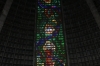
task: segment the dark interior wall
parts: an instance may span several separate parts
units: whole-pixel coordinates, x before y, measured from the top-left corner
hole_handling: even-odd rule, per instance
[[[100,0],[93,0],[94,3],[100,15]]]
[[[0,66],[33,66],[33,51],[34,45],[33,47],[34,43],[34,32],[35,16],[35,6],[36,2],[33,0],[13,0],[13,2],[10,9],[4,24],[2,30],[1,29],[0,40]]]
[[[1,15],[3,8],[7,0],[0,0],[0,15]]]
[[[33,0],[13,0],[13,2],[7,17],[6,19],[3,27],[0,34],[0,66],[33,66],[33,55],[34,43],[34,37],[35,15],[35,8],[36,2]],[[66,34],[68,47],[68,51],[70,66],[95,66],[100,65],[99,60],[100,62],[100,47],[99,49],[100,43],[100,29],[99,29],[95,20],[87,4],[84,0],[65,0],[67,1],[63,0],[63,8],[64,20],[66,27]]]
[[[100,29],[99,29],[95,20],[85,0],[76,0],[78,1],[74,0],[73,1],[69,0],[66,0],[66,3],[65,0],[63,0],[63,8],[64,20],[66,28],[66,32],[67,42],[68,48],[69,62],[70,66],[98,66],[96,65],[100,66],[100,53],[99,55],[100,51],[100,47],[99,49],[100,43]]]

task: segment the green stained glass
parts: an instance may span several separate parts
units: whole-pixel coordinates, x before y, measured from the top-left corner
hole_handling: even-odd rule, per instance
[[[36,44],[36,65],[39,66],[66,66],[66,54],[64,46],[65,46],[64,36],[62,26],[62,19],[60,18],[61,16],[61,9],[60,0],[38,0],[38,5],[37,10],[38,8],[37,19],[37,27],[36,25],[37,30],[36,41],[37,41]]]

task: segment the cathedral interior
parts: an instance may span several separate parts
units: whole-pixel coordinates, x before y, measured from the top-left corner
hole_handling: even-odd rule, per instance
[[[100,0],[0,0],[0,66],[100,66]]]

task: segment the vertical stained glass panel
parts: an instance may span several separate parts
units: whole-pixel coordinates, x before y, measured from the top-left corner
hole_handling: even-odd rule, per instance
[[[66,59],[65,46],[64,48],[65,44],[64,37],[62,26],[63,27],[62,23],[61,8],[60,0],[38,0],[38,6],[37,10],[38,9],[36,27],[37,31],[36,32],[37,36],[36,34],[36,42],[37,40],[36,45],[36,65],[39,66],[66,66]]]

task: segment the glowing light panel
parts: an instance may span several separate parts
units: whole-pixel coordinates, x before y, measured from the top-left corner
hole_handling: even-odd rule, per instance
[[[36,30],[37,28],[36,42],[37,40],[36,45],[36,65],[39,66],[66,66],[66,58],[65,47],[64,47],[65,45],[64,36],[62,28],[62,22],[61,13],[61,9],[60,0],[38,0],[38,8],[37,21]]]

